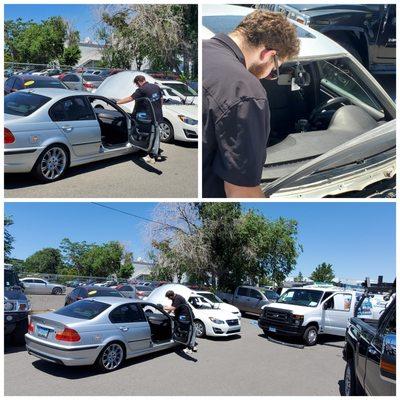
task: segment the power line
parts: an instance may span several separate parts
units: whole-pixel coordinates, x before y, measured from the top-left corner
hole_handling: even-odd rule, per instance
[[[108,206],[100,203],[92,202],[92,204],[117,212],[123,214],[136,218],[144,220],[148,222],[150,222],[158,224],[169,227],[175,229],[181,229],[177,227],[169,224],[154,220],[150,219],[134,214]]]

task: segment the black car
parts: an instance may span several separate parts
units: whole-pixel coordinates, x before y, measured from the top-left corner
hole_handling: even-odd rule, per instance
[[[4,84],[4,96],[23,89],[40,88],[54,88],[69,89],[64,83],[57,79],[50,76],[33,75],[25,74],[23,75],[14,75],[7,79]]]
[[[326,4],[292,4],[288,5],[278,4],[262,5],[258,7],[281,12],[296,21],[309,26],[334,40],[356,57],[368,69],[373,73],[396,73],[396,4],[334,4],[328,3]]]
[[[22,283],[19,280],[17,273],[10,267],[4,267],[4,331],[5,337],[9,337],[14,345],[25,345],[25,334],[28,330],[28,316],[31,309],[31,305],[23,291],[24,287]]]
[[[90,297],[124,297],[119,291],[113,288],[96,286],[81,286],[75,288],[71,293],[66,296],[65,302],[65,306],[70,304],[76,301]]]

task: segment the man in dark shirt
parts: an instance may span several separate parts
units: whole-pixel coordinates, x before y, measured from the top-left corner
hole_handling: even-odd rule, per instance
[[[158,85],[147,82],[143,75],[138,75],[134,78],[134,82],[138,88],[136,90],[132,95],[122,99],[117,102],[118,105],[124,104],[135,100],[135,105],[132,115],[137,119],[139,115],[143,114],[145,118],[153,120],[155,115],[155,121],[153,121],[156,126],[155,139],[154,144],[149,154],[145,159],[147,162],[155,162],[159,155],[160,149],[160,131],[159,124],[163,121],[162,104],[162,91]],[[152,108],[154,111],[154,117],[153,115]]]
[[[260,81],[261,78],[276,79],[279,67],[282,63],[297,56],[300,43],[294,26],[282,14],[256,10],[244,18],[235,30],[228,35],[218,34],[209,40],[203,41],[203,193],[203,197],[211,198],[226,197],[265,197],[260,187],[262,170],[266,157],[266,150],[270,127],[270,110],[266,92]]]
[[[170,313],[173,312],[175,316],[176,321],[180,324],[180,328],[187,331],[189,327],[189,323],[194,319],[190,306],[183,296],[175,293],[171,290],[168,290],[165,296],[172,301],[171,306],[164,307],[164,310]],[[192,325],[192,334],[190,338],[188,347],[189,351],[197,352],[196,333],[196,329],[194,325]]]

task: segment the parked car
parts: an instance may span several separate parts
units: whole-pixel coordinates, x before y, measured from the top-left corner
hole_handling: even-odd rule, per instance
[[[213,308],[207,300],[183,285],[177,284],[165,284],[153,290],[146,300],[147,301],[164,306],[171,305],[171,301],[165,297],[167,291],[172,290],[176,293],[181,295],[187,300],[191,307],[194,315],[194,323],[196,327],[197,337],[212,336],[216,337],[221,336],[229,336],[239,334],[241,329],[241,323],[238,316],[218,308]]]
[[[346,363],[344,378],[344,391],[346,396],[351,396],[367,394],[373,396],[396,396],[396,299],[394,294],[392,300],[388,305],[378,321],[374,320],[365,320],[364,318],[356,317],[351,318],[345,337],[346,341],[343,351],[343,358]]]
[[[115,289],[121,293],[124,297],[127,297],[135,299],[139,298],[137,295],[137,289],[134,285],[126,284],[120,284],[115,287]]]
[[[144,299],[148,297],[152,292],[154,288],[153,286],[147,285],[148,286],[142,285],[134,285],[136,290],[136,294],[137,298],[142,299]]]
[[[259,5],[258,8],[266,8],[277,12],[281,12],[300,23],[308,26],[324,34],[338,43],[347,50],[368,69],[373,73],[396,73],[396,4],[328,4],[277,4]]]
[[[264,306],[268,304],[273,303],[279,298],[279,295],[275,292],[273,290],[254,286],[240,286],[235,289],[233,294],[218,292],[217,293],[222,299],[228,303],[233,305],[239,309],[242,314],[249,313],[260,315]]]
[[[67,86],[55,78],[47,76],[43,76],[35,75],[37,76],[29,75],[13,75],[5,81],[4,86],[4,96],[14,92],[25,89],[42,88],[52,88],[67,89]]]
[[[155,82],[161,86],[166,87],[167,87],[172,89],[177,92],[178,92],[180,98],[184,100],[184,104],[198,104],[198,95],[196,91],[189,86],[183,82],[178,81],[174,80],[160,80]]]
[[[34,89],[12,93],[4,98],[4,113],[5,173],[32,172],[40,181],[49,182],[62,178],[69,167],[118,156],[141,150],[149,151],[152,147],[155,139],[155,126],[153,120],[134,120],[120,107],[105,97],[84,92],[55,89]]]
[[[65,301],[65,306],[73,303],[79,300],[95,297],[124,297],[122,293],[117,290],[113,288],[93,286],[87,286],[80,286],[76,288],[70,293],[66,296]]]
[[[4,265],[4,333],[5,337],[9,337],[11,341],[14,345],[25,345],[25,335],[28,329],[28,317],[31,310],[31,304],[30,302],[24,293],[24,286],[19,279],[17,274],[11,266]]]
[[[45,279],[32,277],[27,277],[20,280],[24,285],[26,294],[39,294],[41,295],[45,294],[49,294],[58,295],[65,294],[67,288],[63,285],[55,283],[51,283]]]
[[[332,288],[321,288],[306,287],[302,288],[290,288],[283,293],[275,303],[265,306],[258,321],[259,326],[267,336],[276,334],[285,336],[302,338],[304,342],[307,346],[312,346],[317,343],[319,335],[324,334],[329,334],[344,337],[349,320],[354,314],[355,305],[357,301],[357,293],[354,291],[348,291]]]
[[[375,79],[355,57],[337,43],[306,25],[294,21],[301,44],[299,56],[283,64],[280,68],[280,78],[276,81],[264,79],[260,81],[267,93],[271,112],[270,133],[261,186],[266,195],[274,197],[385,197],[395,196],[396,107],[392,99]],[[205,39],[211,38],[214,34],[231,32],[252,9],[245,7],[225,5],[208,5],[203,7],[203,26],[201,36]]]
[[[161,131],[161,141],[166,142],[172,142],[173,140],[191,142],[197,142],[198,138],[198,109],[196,105],[170,104],[165,103],[162,108],[164,120],[160,125]],[[136,71],[124,71],[114,75],[110,76],[104,80],[100,87],[96,90],[96,94],[102,96],[112,99],[118,100],[131,95],[137,88],[133,81],[136,75],[144,75],[149,83],[156,83],[156,80],[149,75]],[[120,106],[130,114],[133,112],[134,102],[130,102]]]
[[[224,302],[215,294],[211,292],[207,291],[201,291],[197,290],[196,293],[204,298],[211,304],[213,308],[218,309],[222,309],[220,310],[226,311],[238,316],[240,319],[241,315],[240,310],[235,306]]]
[[[74,90],[85,90],[94,93],[104,80],[104,76],[89,74],[66,73],[59,76],[59,80],[65,84],[69,89]]]
[[[118,369],[126,359],[168,349],[180,345],[187,345],[190,339],[191,331],[183,332],[173,318],[157,306],[150,302],[114,297],[102,297],[79,301],[49,313],[33,315],[29,325],[29,330],[25,337],[28,354],[38,357],[46,361],[69,366],[96,365],[102,372],[109,372]]]

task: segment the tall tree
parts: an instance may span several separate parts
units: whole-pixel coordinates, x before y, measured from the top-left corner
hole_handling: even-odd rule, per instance
[[[14,224],[13,220],[11,216],[5,216],[4,219],[4,256],[5,262],[10,262],[10,259],[11,253],[14,248],[13,244],[15,240],[11,233],[9,231],[9,227],[13,225]]]
[[[54,274],[58,273],[59,269],[63,267],[62,258],[61,254],[59,249],[51,248],[45,248],[36,252],[25,260],[24,267],[27,272],[42,273]]]
[[[328,283],[332,282],[335,277],[332,264],[327,263],[323,262],[323,263],[318,265],[309,277],[315,282],[321,282]]]
[[[294,279],[294,281],[297,282],[303,282],[304,280],[303,274],[302,274],[300,270],[298,274]]]
[[[73,242],[68,238],[64,238],[60,244],[60,248],[65,266],[75,270],[81,275],[84,275],[84,271],[83,258],[86,253],[93,247],[93,244],[89,244],[85,241],[79,242]]]

